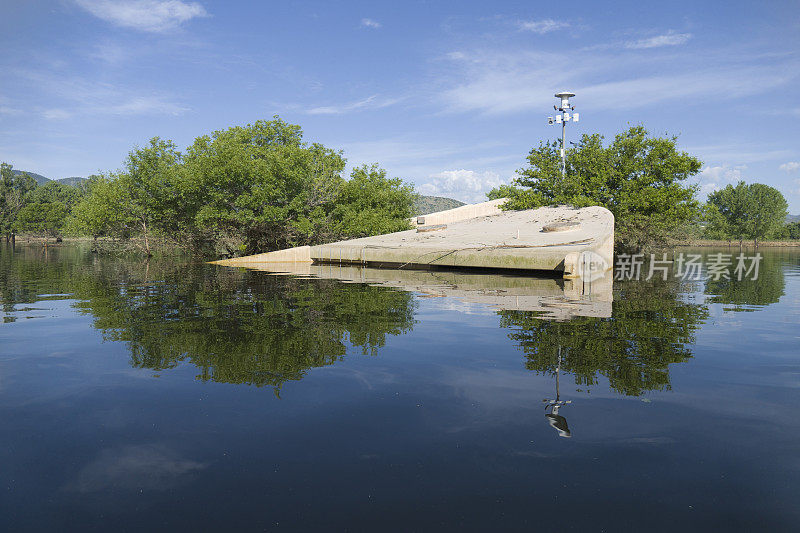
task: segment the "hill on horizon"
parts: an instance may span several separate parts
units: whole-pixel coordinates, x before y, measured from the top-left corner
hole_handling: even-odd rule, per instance
[[[12,170],[13,175],[27,174],[35,180],[38,186],[46,184],[47,182],[54,181],[71,186],[78,186],[89,179],[88,178],[80,177],[68,177],[54,180],[33,172],[21,170]]]
[[[36,173],[28,171],[16,170],[11,170],[14,175],[28,174],[31,177],[36,181],[37,185],[43,185],[48,182],[53,181],[46,177]]]
[[[441,211],[455,208],[466,204],[463,202],[453,199],[444,197],[419,195],[415,201],[413,206],[414,214],[413,216],[419,216]]]

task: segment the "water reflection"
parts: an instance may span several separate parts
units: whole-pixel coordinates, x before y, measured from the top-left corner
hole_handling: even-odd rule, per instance
[[[541,319],[565,320],[580,316],[611,317],[612,279],[609,274],[593,281],[567,280],[554,277],[539,277],[498,273],[494,271],[381,269],[347,265],[296,263],[273,263],[251,268],[270,273],[324,279],[333,279],[349,283],[358,283],[395,288],[418,293],[426,297],[455,298],[463,302],[480,304],[494,309],[528,311],[536,311]]]
[[[0,256],[0,299],[5,322],[32,315],[42,309],[24,305],[47,299],[73,298],[77,309],[92,316],[94,326],[102,331],[105,339],[127,343],[131,366],[161,371],[187,361],[199,369],[199,380],[273,387],[277,393],[286,381],[303,379],[309,369],[330,365],[345,356],[349,346],[358,347],[362,354],[377,355],[389,336],[406,334],[413,328],[416,302],[412,291],[426,296],[453,297],[497,309],[501,328],[508,328],[508,337],[523,352],[527,370],[556,377],[556,398],[547,401],[548,419],[565,437],[570,431],[559,409],[568,403],[559,399],[560,374],[571,374],[576,384],[591,388],[604,376],[613,391],[635,397],[650,390],[670,390],[669,366],[690,360],[696,331],[708,316],[708,306],[687,296],[698,288],[672,276],[665,280],[616,282],[612,299],[611,284],[597,283],[588,290],[569,281],[479,273],[381,270],[349,267],[307,265],[287,276],[168,260],[144,262],[96,257],[72,246],[48,250],[24,247],[4,248]],[[758,281],[707,281],[704,290],[709,302],[737,305],[771,305],[783,295],[785,281],[779,259],[766,255]]]
[[[93,326],[102,331],[105,339],[127,343],[131,366],[161,371],[188,361],[199,369],[198,380],[274,387],[277,394],[284,382],[300,379],[312,368],[333,364],[346,354],[348,345],[360,348],[363,354],[376,355],[389,335],[400,335],[411,330],[414,323],[414,298],[409,292],[358,284],[340,284],[329,280],[307,279],[242,272],[195,264],[176,264],[171,261],[141,263],[133,261],[98,259],[67,248],[57,250],[46,260],[32,247],[14,254],[3,253],[0,282],[4,314],[13,319],[19,312],[18,304],[45,299],[40,295],[58,291],[78,300],[76,308],[94,318]]]
[[[546,532],[563,525],[565,512],[576,529],[626,531],[634,528],[694,530],[790,531],[797,523],[798,370],[798,251],[783,263],[787,296],[750,314],[720,317],[709,286],[671,281],[615,283],[614,301],[607,315],[554,320],[547,311],[452,305],[449,297],[480,279],[447,278],[423,298],[395,288],[154,261],[147,264],[59,249],[47,252],[19,247],[13,258],[0,246],[0,313],[18,321],[0,327],[0,415],[3,419],[0,482],[6,489],[0,504],[0,530],[123,529],[133,524],[154,530],[176,522],[197,529],[228,529],[235,523],[262,529],[371,529],[421,530],[434,521],[441,530],[523,529],[534,523]],[[608,384],[630,395],[674,386],[676,393],[654,394],[650,405],[608,391]],[[262,384],[265,388],[204,384],[192,379],[197,375],[209,381]],[[130,370],[130,363],[145,369],[178,366],[151,380],[154,370]],[[280,402],[271,393],[274,387],[287,392]],[[589,380],[595,383],[590,396],[581,384]],[[98,332],[117,342],[101,345]],[[285,379],[304,379],[289,390]]]
[[[708,307],[682,298],[688,288],[674,278],[666,281],[655,280],[634,282],[618,283],[615,293],[612,316],[608,318],[581,317],[565,322],[542,321],[535,312],[499,311],[501,319],[500,325],[510,330],[508,336],[525,354],[527,368],[538,373],[556,375],[556,370],[572,374],[577,385],[594,386],[601,374],[607,379],[611,388],[620,394],[636,396],[650,390],[665,390],[670,388],[669,365],[684,362],[691,358],[691,347],[695,339],[694,334],[708,316]]]
[[[559,348],[558,361],[555,373],[556,395],[554,399],[544,399],[545,407],[545,417],[550,425],[558,432],[558,436],[568,438],[572,436],[565,417],[559,414],[560,408],[573,402],[570,400],[561,400],[560,395],[560,384],[561,352]]]
[[[719,280],[710,279],[706,282],[705,293],[709,297],[708,302],[726,305],[725,310],[738,311],[755,311],[751,306],[761,307],[777,303],[785,293],[785,283],[782,254],[774,250],[769,251],[761,251],[762,257],[757,279],[747,276],[740,280],[733,276],[728,280],[721,276]],[[728,248],[721,251],[716,251],[713,253],[732,253]],[[757,252],[750,251],[745,255],[752,255]],[[706,258],[712,253],[708,251]]]

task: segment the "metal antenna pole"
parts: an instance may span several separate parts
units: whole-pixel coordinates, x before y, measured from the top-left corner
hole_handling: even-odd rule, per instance
[[[566,172],[566,154],[565,139],[565,135],[566,121],[562,119],[562,128],[561,151],[562,163],[561,167],[562,173],[562,178],[565,178]]]
[[[558,362],[556,372],[556,402],[560,402],[560,368],[562,360],[561,355],[561,347],[560,340],[559,338],[558,355]]]
[[[561,169],[562,179],[566,177],[566,123],[570,121],[579,122],[579,113],[569,113],[575,108],[570,106],[569,98],[576,94],[566,91],[555,94],[555,97],[560,99],[561,107],[554,106],[555,110],[560,113],[553,117],[548,117],[548,121],[549,125],[561,123],[562,127],[561,148]]]

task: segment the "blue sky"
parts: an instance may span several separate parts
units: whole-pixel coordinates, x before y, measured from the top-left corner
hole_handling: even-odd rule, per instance
[[[611,136],[631,124],[642,123],[656,134],[678,134],[681,147],[705,161],[698,180],[704,193],[740,179],[771,184],[785,193],[792,213],[800,212],[800,2],[781,2],[443,2],[248,2],[209,0],[1,0],[0,11],[0,160],[55,178],[119,169],[129,149],[157,135],[187,147],[197,135],[277,115],[304,128],[306,138],[344,151],[350,165],[377,162],[422,192],[478,202],[492,186],[509,181],[531,147],[558,134],[547,122],[557,90],[571,89],[582,122],[567,129],[570,138],[587,131]]]

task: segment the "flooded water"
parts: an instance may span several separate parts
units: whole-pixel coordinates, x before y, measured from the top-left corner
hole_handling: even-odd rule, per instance
[[[800,250],[765,250],[758,281],[686,281],[676,278],[615,282],[606,305],[553,318],[539,309],[460,296],[465,280],[450,281],[450,292],[426,291],[415,281],[404,287],[237,270],[194,263],[97,257],[78,247],[42,248],[0,247],[0,531],[89,530],[506,531],[795,531],[800,514]],[[504,294],[527,281],[509,277],[491,296]],[[568,292],[560,281],[548,280],[546,290]]]

